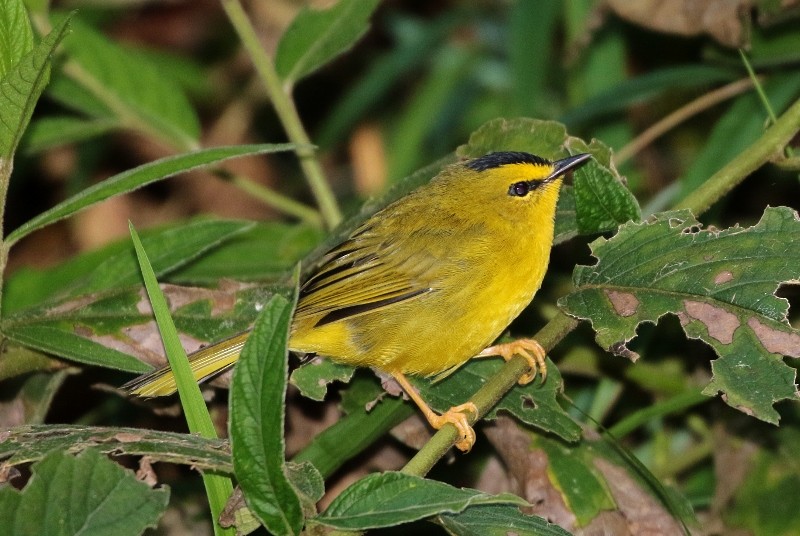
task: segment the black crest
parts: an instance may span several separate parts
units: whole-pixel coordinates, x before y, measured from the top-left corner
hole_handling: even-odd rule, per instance
[[[541,157],[531,154],[523,152],[493,152],[472,160],[465,164],[468,168],[479,172],[509,164],[518,164],[525,163],[537,165],[550,165],[551,162]]]

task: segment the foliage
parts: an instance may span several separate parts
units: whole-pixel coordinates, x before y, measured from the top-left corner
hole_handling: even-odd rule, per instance
[[[410,524],[424,533],[554,535],[578,532],[675,533],[692,529],[782,535],[796,531],[798,415],[796,375],[800,346],[796,308],[800,243],[798,162],[791,144],[800,128],[800,38],[796,12],[775,2],[698,2],[695,7],[716,17],[693,17],[677,2],[658,3],[590,2],[449,3],[421,8],[412,2],[341,0],[325,9],[294,8],[291,17],[244,10],[238,0],[175,10],[129,4],[62,13],[42,1],[0,0],[0,336],[0,524],[15,534],[138,534],[156,525],[168,509],[184,531],[194,531],[186,503],[214,512],[202,522],[217,534],[265,529],[274,534],[375,530]],[[554,260],[536,302],[509,328],[512,335],[533,336],[549,351],[547,381],[518,386],[524,360],[476,359],[439,381],[413,380],[437,411],[472,399],[480,412],[476,450],[448,468],[436,463],[451,449],[457,433],[448,425],[431,437],[411,405],[389,394],[375,375],[314,357],[295,367],[285,348],[298,285],[326,252],[376,211],[430,179],[448,163],[498,150],[525,151],[554,159],[586,151],[594,156],[564,187],[557,210]],[[185,371],[185,352],[250,328],[254,329],[233,374],[213,380],[231,393],[203,397]],[[119,396],[113,387],[166,359],[179,377],[180,400],[142,403]],[[61,249],[47,244],[80,243],[94,232],[104,237],[103,247]],[[154,16],[181,29],[156,37],[145,31]],[[201,471],[208,497],[198,494],[191,469]],[[42,199],[42,176],[61,187]],[[223,216],[196,215],[224,208],[230,196],[236,200]],[[136,477],[120,463],[139,461]],[[184,411],[187,422],[166,417]]]

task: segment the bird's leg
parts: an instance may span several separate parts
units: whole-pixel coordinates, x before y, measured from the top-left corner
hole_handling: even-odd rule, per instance
[[[468,421],[467,412],[478,415],[477,407],[471,402],[452,407],[448,411],[440,415],[431,409],[402,373],[391,373],[394,378],[407,394],[417,405],[432,427],[437,430],[441,429],[445,424],[450,423],[454,425],[458,431],[460,438],[455,444],[457,448],[464,452],[469,452],[477,439],[475,433]]]
[[[543,384],[546,379],[547,373],[547,368],[545,360],[546,353],[542,346],[535,340],[523,338],[507,343],[500,344],[488,347],[478,354],[476,357],[496,356],[501,356],[505,361],[509,361],[514,355],[520,355],[529,363],[531,370],[520,378],[519,385],[525,385],[531,382],[535,377],[538,371],[541,375]]]

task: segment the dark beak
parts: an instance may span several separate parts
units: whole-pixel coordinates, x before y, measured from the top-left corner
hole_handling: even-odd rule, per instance
[[[591,158],[591,154],[587,153],[577,154],[554,162],[553,164],[554,168],[552,173],[544,180],[549,181],[565,174],[569,171],[579,166],[584,162]]]

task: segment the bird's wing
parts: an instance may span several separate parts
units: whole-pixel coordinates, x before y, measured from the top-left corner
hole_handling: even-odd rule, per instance
[[[381,239],[370,233],[355,235],[328,253],[321,266],[301,288],[296,315],[297,320],[315,318],[314,325],[318,326],[400,303],[432,291],[430,272],[436,261],[435,256],[426,251],[410,250],[397,240]]]

